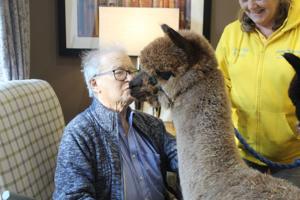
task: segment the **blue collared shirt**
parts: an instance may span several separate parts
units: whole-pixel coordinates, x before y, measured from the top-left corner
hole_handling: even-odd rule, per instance
[[[144,138],[139,135],[136,130],[132,125],[133,112],[130,112],[129,123],[130,127],[127,135],[127,137],[125,133],[120,120],[118,122],[119,125],[120,147],[122,161],[122,172],[124,187],[124,195],[126,200],[164,200],[164,193],[165,189],[161,172],[160,167],[160,157],[151,144]]]

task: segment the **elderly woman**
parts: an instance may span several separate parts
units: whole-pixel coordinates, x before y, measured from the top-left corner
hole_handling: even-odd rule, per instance
[[[167,199],[166,170],[177,172],[177,154],[175,138],[166,132],[162,121],[150,115],[131,110],[129,104],[134,101],[130,95],[129,82],[135,74],[136,70],[126,52],[120,47],[112,46],[88,52],[83,58],[83,72],[90,95],[94,99],[88,108],[73,119],[66,127],[60,145],[55,176],[55,191],[53,195],[53,199],[86,199],[139,200],[143,199],[156,200]]]
[[[297,121],[295,113],[295,108],[288,96],[288,87],[295,73],[292,67],[283,59],[282,54],[285,52],[291,52],[299,56],[300,52],[300,0],[238,0],[241,8],[240,18],[226,27],[220,40],[216,51],[218,60],[227,84],[232,103],[233,111],[233,119],[235,126],[242,135],[247,141],[247,143],[259,153],[270,160],[281,163],[291,163],[296,159],[300,158],[300,135],[297,131]],[[248,152],[243,145],[238,144],[241,155],[249,165],[263,172],[269,172],[276,176],[288,179],[300,187],[300,168],[289,170],[278,170],[259,161]]]

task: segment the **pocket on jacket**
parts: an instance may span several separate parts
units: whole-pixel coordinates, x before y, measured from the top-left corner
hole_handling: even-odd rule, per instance
[[[262,121],[262,130],[267,138],[275,144],[279,146],[283,145],[287,145],[289,142],[300,138],[298,134],[296,134],[296,123],[295,119],[296,118],[291,115],[287,115],[284,113],[277,113],[279,114],[262,112],[262,114],[266,114],[260,118],[264,119],[264,121]]]
[[[296,114],[285,114],[285,118],[290,130],[297,139],[300,139],[300,132],[299,134],[297,128],[298,122],[298,121],[295,115]]]

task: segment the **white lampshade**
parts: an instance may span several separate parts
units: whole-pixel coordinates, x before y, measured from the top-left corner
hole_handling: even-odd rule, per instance
[[[115,43],[120,44],[126,48],[129,55],[134,56],[138,56],[143,48],[152,41],[156,38],[165,35],[161,29],[160,24],[167,24],[175,30],[178,30],[179,26],[179,8],[151,8],[129,7],[99,7],[99,40],[100,44],[104,43]]]

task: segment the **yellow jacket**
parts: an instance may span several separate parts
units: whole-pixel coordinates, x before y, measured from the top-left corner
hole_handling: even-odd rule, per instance
[[[293,69],[284,59],[281,55],[285,52],[290,52],[300,56],[300,0],[293,0],[289,12],[288,17],[284,24],[267,39],[257,32],[248,33],[242,32],[240,22],[236,21],[230,24],[225,28],[217,48],[216,52],[220,67],[224,74],[231,98],[233,110],[233,121],[235,126],[247,141],[251,147],[264,156],[276,162],[287,163],[293,162],[295,158],[300,158],[300,135],[296,130],[297,120],[295,114],[295,109],[291,101],[288,96],[288,88],[291,80],[295,73]],[[248,154],[243,148],[241,144],[238,144],[242,156],[248,160],[261,164],[260,162]]]

